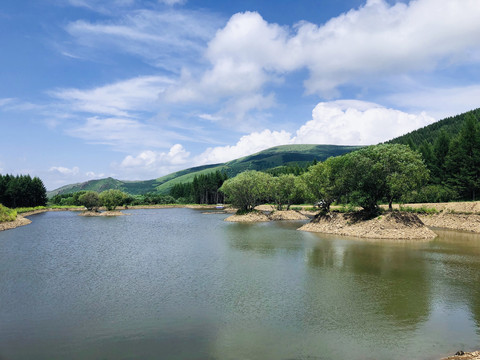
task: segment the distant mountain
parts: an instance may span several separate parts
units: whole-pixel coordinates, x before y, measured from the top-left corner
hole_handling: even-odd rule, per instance
[[[480,108],[474,110],[441,120],[429,125],[413,131],[402,136],[393,139],[387,142],[390,143],[395,143],[408,145],[412,145],[417,148],[425,142],[432,144],[443,129],[451,137],[457,135],[461,129],[467,115],[467,114],[472,113],[476,119],[480,119]]]
[[[230,178],[245,170],[255,170],[259,171],[287,165],[305,165],[312,162],[313,160],[322,161],[332,156],[338,156],[360,148],[356,146],[318,145],[285,145],[275,147],[241,158],[220,164],[208,165],[190,168],[173,173],[156,179],[143,181],[123,181],[110,178],[89,181],[82,183],[67,185],[47,193],[50,198],[58,194],[64,194],[71,193],[83,190],[91,190],[99,192],[110,189],[118,189],[134,195],[155,191],[165,194],[176,184],[193,181],[194,175],[206,174],[217,170],[226,172]]]

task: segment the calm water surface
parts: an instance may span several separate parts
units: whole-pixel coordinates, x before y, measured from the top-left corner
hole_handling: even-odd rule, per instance
[[[480,235],[443,231],[435,241],[424,243],[390,243],[362,241],[296,231],[299,222],[251,224],[223,223],[224,214],[206,214],[191,209],[127,210],[131,216],[111,218],[84,218],[72,212],[53,212],[32,216],[33,224],[16,229],[0,232],[0,359],[310,359],[436,359],[461,349],[480,349]]]

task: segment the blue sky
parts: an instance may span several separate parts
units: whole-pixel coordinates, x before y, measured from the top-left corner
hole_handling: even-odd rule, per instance
[[[110,176],[125,180],[152,179],[187,167],[227,161],[277,145],[309,143],[328,144],[376,144],[443,118],[480,107],[480,4],[475,0],[418,0],[414,1],[300,0],[255,1],[183,0],[4,0],[0,6],[0,173],[39,175],[50,190],[69,183]]]

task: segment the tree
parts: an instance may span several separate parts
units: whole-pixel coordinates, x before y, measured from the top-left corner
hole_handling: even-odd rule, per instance
[[[297,196],[296,181],[295,182],[296,177],[292,174],[284,174],[277,177],[273,177],[271,180],[272,197],[276,205],[277,210],[283,210],[283,206],[286,204],[287,206],[287,210],[289,210],[292,203],[296,196]]]
[[[102,205],[105,206],[108,211],[116,210],[115,209],[116,207],[122,205],[126,200],[128,195],[125,193],[119,190],[115,189],[111,189],[102,192],[99,194],[99,198]]]
[[[234,206],[238,208],[240,212],[246,212],[251,211],[258,205],[266,201],[271,195],[271,182],[272,176],[265,173],[251,170],[241,173],[233,178],[226,180],[220,189],[227,197],[230,203]]]
[[[451,142],[448,153],[445,160],[447,172],[450,176],[446,182],[455,189],[461,198],[475,200],[480,188],[480,131],[478,123],[473,114],[467,114],[465,122],[459,134]]]
[[[99,196],[97,192],[93,191],[88,191],[83,194],[79,196],[78,201],[79,204],[84,206],[90,211],[94,210],[96,211],[101,204]]]
[[[347,157],[343,156],[339,156],[337,157],[331,157],[324,162],[318,163],[310,167],[308,172],[304,173],[300,179],[304,183],[305,193],[306,191],[305,197],[311,201],[319,205],[324,212],[328,212],[332,203],[347,193],[346,185],[345,168]]]
[[[364,148],[352,153],[345,155],[348,160],[346,167],[349,178],[349,186],[351,199],[366,210],[373,211],[377,208],[379,200],[384,199],[388,201],[389,209],[392,209],[392,201],[399,200],[404,195],[413,190],[418,188],[428,180],[429,173],[419,153],[412,151],[407,145],[393,144],[381,144],[383,145],[372,146]]]

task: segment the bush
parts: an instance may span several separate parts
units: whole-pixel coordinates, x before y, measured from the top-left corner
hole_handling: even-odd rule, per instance
[[[98,193],[94,191],[87,191],[87,192],[83,194],[78,197],[78,203],[84,206],[90,211],[92,210],[96,210],[100,205],[100,201]]]
[[[116,210],[115,209],[116,207],[124,204],[125,203],[128,196],[127,194],[119,190],[114,189],[110,189],[110,190],[103,191],[103,192],[99,194],[99,198],[102,205],[105,206],[108,211]]]
[[[0,222],[3,222],[12,221],[16,220],[17,214],[16,210],[10,209],[0,204]]]

